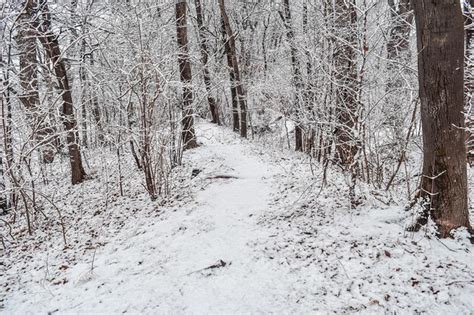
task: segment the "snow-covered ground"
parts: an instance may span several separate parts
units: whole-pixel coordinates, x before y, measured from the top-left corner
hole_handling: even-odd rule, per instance
[[[34,236],[36,246],[17,246],[2,253],[0,284],[0,313],[89,313],[94,312],[117,313],[127,312],[142,313],[301,313],[326,312],[472,314],[474,310],[474,250],[462,232],[453,239],[440,241],[434,238],[431,226],[418,233],[405,233],[405,227],[412,222],[412,215],[403,211],[402,206],[386,206],[378,200],[385,198],[369,193],[364,205],[357,209],[349,209],[344,178],[334,170],[329,170],[327,185],[321,190],[321,170],[313,168],[312,173],[305,156],[287,152],[277,152],[259,144],[240,139],[228,130],[205,123],[199,123],[198,133],[202,146],[186,153],[182,191],[174,197],[180,201],[165,206],[155,205],[137,192],[127,197],[112,197],[106,209],[97,212],[98,201],[103,195],[94,192],[98,185],[92,180],[71,192],[71,204],[82,195],[80,205],[84,212],[69,231],[70,247],[62,250],[59,236],[39,238]],[[202,170],[197,176],[191,179],[191,169]],[[130,182],[129,190],[138,183]]]

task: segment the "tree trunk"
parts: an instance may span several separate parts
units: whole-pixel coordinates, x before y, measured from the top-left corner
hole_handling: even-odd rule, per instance
[[[417,31],[419,84],[421,104],[421,114],[423,137],[423,161],[422,196],[428,201],[425,216],[429,214],[436,223],[441,237],[448,237],[453,229],[460,227],[470,227],[468,207],[465,135],[463,110],[464,100],[463,90],[464,86],[464,27],[461,9],[459,1],[453,0],[426,0],[422,1],[413,1]]]
[[[2,143],[4,152],[5,160],[2,160],[2,167],[4,172],[7,171],[10,179],[14,177],[14,165],[13,138],[13,134],[11,125],[13,120],[12,119],[11,91],[10,86],[10,77],[9,73],[12,66],[11,49],[12,45],[10,41],[7,48],[8,54],[7,62],[4,63],[3,58],[3,52],[0,52],[0,64],[4,65],[1,70],[2,70],[0,78],[0,85],[2,88],[0,95],[1,112],[2,138],[3,142]],[[16,190],[11,188],[10,197],[9,199],[6,192],[4,192],[4,196],[1,196],[4,200],[6,208],[14,207],[16,202]],[[3,179],[5,185],[5,176]]]
[[[219,113],[217,105],[215,100],[211,93],[212,86],[208,67],[209,55],[206,36],[204,32],[204,21],[202,9],[201,0],[195,0],[196,14],[197,19],[198,29],[202,59],[203,73],[203,77],[206,89],[208,103],[210,110],[212,118],[212,123],[220,124]]]
[[[91,94],[90,105],[92,109],[92,113],[97,127],[96,131],[97,139],[99,145],[105,144],[104,132],[104,127],[102,121],[102,116],[100,108],[99,100],[97,95],[97,91],[92,87],[92,84],[90,80],[88,81],[89,89],[89,90]],[[89,57],[90,61],[90,66],[94,68],[94,61],[95,63],[94,54],[91,50]]]
[[[228,58],[232,61],[232,65],[233,71],[235,78],[235,84],[238,102],[240,109],[240,135],[245,138],[247,137],[247,107],[245,91],[241,78],[240,73],[238,61],[236,53],[235,37],[231,28],[229,19],[225,9],[225,4],[224,0],[219,0],[219,5],[222,19],[224,27],[227,37],[227,41],[229,45],[226,51]]]
[[[410,101],[411,91],[407,85],[407,65],[411,64],[410,43],[409,39],[413,20],[413,12],[411,8],[410,0],[402,0],[396,5],[394,0],[388,0],[391,17],[391,26],[387,46],[387,72],[389,75],[386,90],[387,93],[386,102],[383,112],[384,118],[384,123],[389,129],[389,135],[393,135],[390,139],[393,145],[392,156],[401,156],[405,147],[405,131],[409,109],[407,105]]]
[[[271,12],[269,12],[267,17],[263,20],[263,33],[261,41],[262,51],[264,66],[264,77],[266,78],[268,70],[268,66],[267,47],[266,43],[267,41],[267,34],[270,22]]]
[[[472,49],[474,49],[474,0],[465,1],[465,16],[466,32],[465,37],[466,59],[466,63],[465,76],[466,80],[465,85],[465,91],[466,99],[465,103],[467,130],[467,151],[469,163],[474,165],[474,95],[473,97],[474,89],[474,57],[472,54]]]
[[[90,98],[90,95],[88,87],[90,86],[88,80],[85,66],[86,62],[86,43],[85,39],[81,40],[80,56],[81,64],[80,62],[79,73],[81,88],[81,114],[82,122],[81,120],[82,128],[82,145],[87,148],[88,143],[88,139],[87,116],[87,103]]]
[[[46,0],[42,0],[41,5],[43,20],[40,26],[43,33],[40,39],[45,49],[47,55],[53,65],[54,71],[58,81],[59,91],[60,89],[63,102],[62,111],[62,115],[63,123],[67,132],[66,142],[67,142],[71,168],[71,180],[73,185],[82,182],[86,174],[83,167],[80,147],[78,143],[79,139],[76,119],[75,118],[72,95],[67,75],[66,66],[62,56],[57,37],[51,32],[50,15]]]
[[[37,76],[38,70],[36,37],[37,39],[37,34],[34,25],[33,1],[26,2],[18,20],[18,32],[15,38],[18,46],[20,70],[18,74],[21,88],[23,93],[19,95],[19,99],[26,109],[29,122],[32,128],[32,137],[38,142],[43,162],[48,163],[52,163],[55,155],[55,149],[52,143],[54,129],[50,127],[47,121],[48,111],[40,108],[40,98],[38,88],[38,80]]]
[[[129,142],[131,150],[132,155],[136,163],[138,169],[142,171],[142,166],[135,149],[135,141],[133,138],[133,131],[136,126],[136,121],[135,110],[132,102],[128,102],[130,103],[127,106],[127,119],[128,129],[130,134],[130,138]]]
[[[411,0],[400,0],[397,7],[394,0],[388,0],[389,5],[391,12],[391,22],[392,28],[391,28],[387,45],[388,59],[390,60],[394,60],[401,57],[408,57],[406,55],[409,50],[409,38],[411,29],[411,25],[413,21],[413,14],[411,6]]]
[[[229,40],[226,34],[224,23],[222,21],[222,26],[224,46],[229,74],[230,86],[231,91],[232,107],[233,129],[234,133],[240,131],[240,124],[239,105],[238,96],[236,88],[236,83],[235,74],[233,66],[231,49],[230,47]]]
[[[311,119],[315,119],[314,110],[313,105],[315,101],[315,97],[314,92],[315,88],[313,70],[311,51],[308,44],[305,46],[306,67],[307,81],[306,86],[306,90],[303,95],[304,99],[305,106],[311,116]],[[312,156],[314,155],[314,151],[316,138],[317,134],[315,128],[311,126],[308,129],[305,139],[304,146],[304,151]],[[307,0],[303,0],[303,14],[302,19],[303,33],[307,37],[309,37],[308,30],[309,32],[308,19],[308,9]]]
[[[178,56],[178,60],[180,72],[180,78],[183,85],[183,98],[182,115],[183,113],[182,123],[183,127],[182,136],[183,145],[184,149],[189,149],[198,147],[194,127],[194,121],[192,105],[193,101],[193,95],[191,86],[192,80],[191,66],[189,61],[186,14],[187,5],[185,0],[179,0],[176,4],[176,17],[177,39],[178,47],[179,51]]]
[[[302,95],[303,83],[302,76],[300,68],[300,63],[298,59],[298,52],[294,38],[294,32],[292,26],[292,21],[289,0],[284,0],[283,5],[284,9],[284,13],[279,12],[280,14],[285,26],[287,39],[290,46],[291,61],[293,74],[293,83],[296,88],[295,103],[296,124],[295,131],[295,151],[303,151],[303,135],[302,128],[298,120],[300,119],[299,115],[302,105]]]
[[[3,91],[0,93],[0,106],[2,119],[0,121],[0,127],[1,125],[0,133],[2,136],[3,141],[0,144],[1,151],[0,152],[0,214],[6,211],[8,206],[7,205],[7,199],[8,201],[6,190],[6,184],[4,172],[5,166],[3,161],[3,157],[7,155],[6,145],[7,141],[6,132],[7,129],[5,125],[6,119],[4,111],[5,106],[4,101],[4,95]],[[3,78],[4,77],[0,76],[0,86],[3,90]],[[0,62],[1,62],[2,56],[0,51]]]
[[[353,0],[349,1],[343,0],[336,0],[334,8],[335,30],[338,34],[334,34],[334,64],[335,78],[337,83],[336,90],[336,109],[338,126],[335,131],[337,141],[336,146],[341,164],[347,166],[353,167],[358,149],[355,128],[358,121],[358,80],[355,48],[357,44],[356,29],[356,20],[357,18],[355,6]]]

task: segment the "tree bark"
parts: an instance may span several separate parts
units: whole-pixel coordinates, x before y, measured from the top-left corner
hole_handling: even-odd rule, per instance
[[[472,54],[472,49],[474,49],[474,0],[470,0],[465,2],[464,1],[465,6],[464,9],[466,29],[465,36],[466,62],[465,76],[466,80],[465,85],[465,93],[466,97],[465,106],[466,112],[467,136],[467,148],[468,160],[471,165],[474,163],[474,99],[473,95],[474,87],[474,57]]]
[[[388,59],[393,60],[405,56],[409,49],[409,38],[411,29],[411,25],[413,21],[413,16],[411,0],[400,0],[397,6],[393,0],[388,0],[389,5],[391,12],[391,22],[392,28],[391,28],[387,45]]]
[[[335,39],[334,66],[336,83],[336,107],[338,126],[335,131],[337,141],[336,146],[341,164],[347,166],[353,166],[355,162],[354,160],[358,150],[355,130],[358,120],[358,79],[355,48],[357,44],[357,40],[355,33],[357,16],[353,0],[349,1],[343,0],[335,0],[334,14],[337,37],[334,33]]]
[[[63,123],[67,132],[66,138],[71,168],[71,181],[73,185],[81,183],[84,179],[86,174],[83,167],[80,147],[78,143],[79,139],[77,124],[74,112],[72,94],[67,75],[66,66],[62,56],[57,37],[51,30],[49,9],[46,0],[41,0],[41,7],[43,19],[40,28],[43,34],[40,36],[40,40],[45,49],[47,56],[51,60],[63,101],[62,114]]]
[[[0,93],[0,108],[1,112],[0,113],[2,117],[0,120],[0,133],[2,136],[3,140],[0,144],[1,151],[0,152],[0,214],[6,211],[8,206],[7,203],[8,200],[6,190],[5,169],[5,164],[2,157],[7,156],[7,152],[6,148],[7,144],[7,136],[6,134],[7,126],[5,125],[6,119],[4,108],[5,108],[3,88],[4,88],[3,83],[3,77],[4,76],[0,75],[0,87],[3,89]],[[2,62],[2,53],[0,53],[0,62]]]
[[[467,186],[466,152],[463,109],[464,101],[463,89],[464,85],[464,26],[460,3],[456,0],[425,0],[413,2],[417,31],[419,85],[421,104],[421,114],[423,137],[423,161],[422,196],[427,202],[426,215],[430,215],[437,225],[441,237],[448,237],[453,229],[460,227],[470,228],[468,207]]]
[[[10,41],[7,50],[7,60],[4,64],[3,53],[0,53],[0,64],[5,65],[1,68],[0,85],[2,89],[0,95],[2,135],[2,142],[5,159],[2,163],[3,172],[8,171],[10,181],[15,176],[14,169],[14,163],[13,140],[12,123],[13,119],[12,114],[11,93],[10,84],[10,70],[12,66],[11,49],[12,45]],[[9,199],[5,191],[3,198],[7,209],[10,208],[15,207],[16,203],[16,193],[15,189],[10,189]],[[4,33],[4,28],[0,30]],[[4,179],[4,185],[5,183],[5,176]]]
[[[90,86],[88,81],[87,74],[85,66],[86,62],[86,40],[83,38],[81,41],[80,56],[81,64],[80,62],[79,73],[81,88],[81,105],[82,131],[81,129],[82,135],[82,146],[87,147],[88,145],[88,137],[87,114],[87,103],[90,98],[89,87]]]
[[[183,96],[182,115],[183,113],[182,123],[183,129],[182,133],[183,149],[189,149],[199,146],[197,144],[194,126],[194,121],[192,104],[193,102],[193,94],[191,86],[192,80],[191,66],[189,60],[187,32],[186,10],[187,8],[185,0],[179,0],[176,4],[176,17],[177,39],[178,47],[179,51],[178,56],[178,60],[180,72],[180,78],[183,85]]]
[[[226,53],[227,66],[229,73],[230,87],[231,93],[232,107],[233,129],[234,132],[240,132],[240,124],[239,105],[238,96],[236,88],[236,82],[234,69],[232,59],[232,55],[229,40],[226,34],[224,23],[222,21],[222,26],[224,47],[225,55]]]
[[[19,95],[19,99],[26,109],[28,119],[33,131],[32,137],[38,144],[40,148],[41,157],[44,163],[52,163],[56,152],[52,142],[54,134],[54,129],[47,123],[48,111],[40,108],[40,98],[38,88],[38,71],[37,48],[36,40],[37,34],[34,26],[35,20],[33,9],[34,2],[30,0],[26,2],[18,20],[18,32],[15,38],[18,46],[20,71],[18,73],[22,94]]]
[[[295,100],[296,125],[295,130],[295,151],[303,151],[303,131],[301,126],[299,122],[299,113],[302,106],[302,96],[303,82],[299,59],[298,58],[298,52],[295,41],[294,36],[294,32],[292,26],[292,20],[290,7],[289,0],[284,0],[283,4],[284,12],[280,14],[285,26],[287,39],[290,46],[291,62],[293,74],[293,83],[296,89]]]
[[[235,78],[235,86],[237,95],[238,103],[240,107],[240,135],[245,138],[247,137],[247,104],[244,86],[243,85],[240,74],[239,65],[236,52],[235,37],[232,30],[228,16],[225,9],[225,0],[219,0],[219,5],[224,28],[227,36],[228,48],[226,51],[228,58],[232,61],[232,65],[233,71]]]
[[[212,86],[211,81],[208,65],[209,58],[209,54],[207,46],[207,41],[206,36],[204,32],[204,20],[203,16],[201,0],[195,0],[196,14],[198,29],[200,43],[201,57],[202,55],[203,77],[204,81],[206,90],[208,103],[210,110],[212,118],[212,123],[220,124],[219,113],[217,105],[214,97],[212,96],[211,91]]]
[[[404,127],[406,126],[409,108],[406,106],[409,102],[411,92],[406,85],[407,71],[407,65],[411,64],[410,41],[410,34],[413,21],[413,12],[411,8],[410,0],[400,0],[397,5],[394,0],[388,0],[390,11],[391,19],[389,36],[387,44],[387,71],[389,74],[386,90],[387,93],[386,102],[383,112],[384,118],[384,123],[390,131],[388,135],[393,145],[392,156],[399,156],[403,154],[405,140]]]
[[[105,132],[102,120],[103,120],[101,112],[101,108],[99,102],[99,100],[96,89],[92,85],[91,79],[87,81],[88,87],[90,93],[90,100],[89,104],[92,109],[92,114],[97,127],[96,130],[97,141],[99,145],[106,144],[104,133]],[[90,67],[94,67],[95,60],[94,53],[91,51],[89,55]]]
[[[303,95],[305,106],[310,114],[312,119],[316,118],[315,117],[313,105],[315,101],[315,97],[314,93],[315,89],[311,51],[308,44],[305,46],[306,67],[307,81],[306,86]],[[305,152],[313,156],[315,152],[315,141],[317,136],[317,132],[311,125],[308,130],[304,140],[304,144],[303,148]],[[309,37],[308,13],[308,9],[307,0],[303,0],[303,13],[302,20],[303,33],[307,37]]]

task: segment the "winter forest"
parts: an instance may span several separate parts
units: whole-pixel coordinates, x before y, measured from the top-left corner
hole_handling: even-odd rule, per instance
[[[0,0],[0,314],[106,313],[197,314],[271,313],[276,314],[362,313],[379,314],[470,314],[474,313],[474,210],[470,202],[474,197],[474,48],[474,0]]]

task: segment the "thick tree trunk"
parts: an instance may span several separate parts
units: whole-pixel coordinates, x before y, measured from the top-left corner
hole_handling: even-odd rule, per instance
[[[425,0],[413,2],[417,29],[419,84],[421,104],[421,115],[423,135],[423,163],[422,196],[428,201],[426,211],[436,223],[441,237],[448,237],[453,229],[460,227],[470,227],[468,210],[466,156],[464,121],[463,111],[464,99],[463,89],[464,85],[464,27],[461,9],[459,1],[453,0]]]
[[[467,151],[469,163],[474,165],[474,98],[473,94],[474,92],[474,58],[472,51],[474,48],[474,0],[465,1],[465,16],[466,32],[465,37],[466,59],[466,63],[465,76],[466,80],[465,85],[465,95],[466,100],[465,104],[466,116],[466,121],[468,130],[467,137],[468,137],[467,144]]]
[[[74,111],[72,95],[67,75],[66,66],[62,56],[58,41],[57,36],[52,33],[50,29],[50,15],[46,0],[42,0],[41,6],[43,19],[41,26],[43,34],[40,38],[48,57],[51,61],[53,65],[54,71],[58,81],[58,85],[63,100],[62,113],[63,123],[67,132],[66,138],[71,168],[71,180],[73,185],[82,182],[86,174],[83,167],[80,149],[78,131]]]
[[[207,41],[206,36],[204,30],[204,21],[202,9],[201,0],[195,0],[196,13],[198,29],[200,44],[202,59],[203,73],[203,77],[206,89],[208,103],[210,110],[212,118],[212,122],[220,125],[219,113],[217,105],[214,97],[212,96],[211,91],[212,86],[211,81],[208,65],[209,58],[209,54],[207,46]]]
[[[286,30],[286,34],[288,42],[290,46],[291,61],[293,74],[293,83],[296,89],[295,100],[296,128],[295,126],[295,151],[303,151],[303,131],[301,126],[298,120],[300,119],[299,115],[302,105],[302,97],[303,81],[300,67],[300,63],[298,57],[298,52],[295,41],[294,36],[294,32],[292,26],[292,20],[290,7],[289,0],[284,0],[283,4],[284,12],[280,14],[284,23]]]
[[[220,10],[225,32],[226,32],[228,45],[230,45],[226,49],[227,56],[232,62],[232,66],[235,79],[235,86],[237,95],[238,103],[240,107],[240,135],[245,138],[247,137],[247,103],[246,99],[245,90],[241,79],[238,61],[236,51],[235,39],[230,23],[227,13],[226,13],[224,0],[219,0],[219,4]]]
[[[197,147],[196,134],[195,136],[193,110],[192,106],[193,100],[193,95],[191,86],[192,80],[191,66],[189,60],[187,30],[186,10],[187,8],[185,0],[179,0],[176,4],[176,17],[177,39],[178,47],[179,51],[178,56],[178,60],[180,72],[180,78],[183,85],[182,127],[183,127],[182,136],[183,145],[184,149],[189,149]]]

